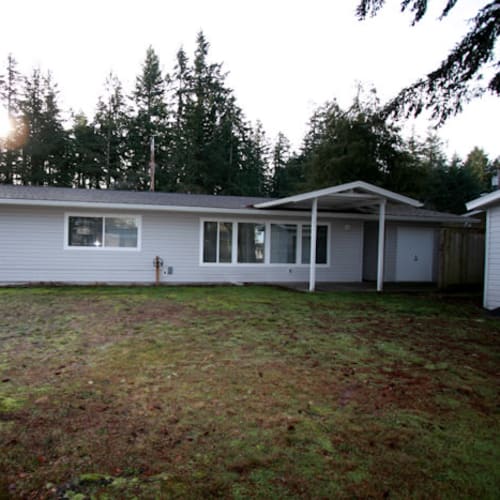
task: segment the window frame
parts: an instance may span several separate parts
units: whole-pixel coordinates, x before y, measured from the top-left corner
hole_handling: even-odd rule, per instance
[[[74,212],[68,212],[64,214],[64,250],[102,251],[106,252],[111,251],[139,252],[142,248],[142,215],[118,213],[116,214],[110,213],[94,212],[90,213]],[[69,245],[69,223],[70,217],[93,218],[102,218],[102,240],[103,244],[100,246],[85,246]],[[122,218],[135,219],[137,228],[137,246],[134,247],[105,246],[105,238],[106,218]]]
[[[199,266],[239,266],[256,267],[260,268],[264,266],[281,267],[309,268],[310,264],[302,264],[302,236],[303,226],[310,226],[310,220],[299,220],[274,219],[264,220],[256,218],[224,217],[200,217],[199,238]],[[231,262],[224,263],[203,261],[204,227],[205,222],[232,223],[232,241]],[[252,263],[238,262],[238,223],[251,223],[265,226],[264,262],[258,263]],[[293,225],[297,226],[296,259],[295,263],[271,263],[271,224]],[[326,268],[331,266],[331,239],[332,237],[331,222],[322,221],[317,224],[319,226],[326,226],[327,230],[326,247],[326,263],[320,264],[316,264],[316,268]]]
[[[230,265],[233,263],[234,247],[234,224],[231,220],[211,219],[205,219],[201,221],[201,255],[200,259],[202,264],[209,265]],[[216,259],[215,262],[205,262],[204,257],[205,229],[205,223],[216,223],[216,238],[215,255]],[[231,224],[231,262],[220,262],[220,224]]]

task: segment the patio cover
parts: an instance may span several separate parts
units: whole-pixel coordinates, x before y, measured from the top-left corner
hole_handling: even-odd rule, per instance
[[[422,203],[413,199],[370,184],[362,181],[353,182],[275,200],[255,204],[254,207],[260,209],[269,209],[278,208],[293,210],[311,210],[311,234],[310,257],[309,291],[315,291],[316,273],[316,253],[317,219],[318,210],[331,212],[356,210],[361,211],[378,206],[379,221],[378,240],[377,283],[377,291],[383,291],[384,260],[385,252],[384,244],[385,236],[386,205],[388,201],[398,204],[408,205],[417,208],[422,207]]]

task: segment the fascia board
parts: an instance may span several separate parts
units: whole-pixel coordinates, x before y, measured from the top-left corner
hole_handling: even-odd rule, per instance
[[[489,205],[494,203],[500,200],[500,190],[488,194],[475,199],[465,204],[468,211],[479,209],[484,209]]]

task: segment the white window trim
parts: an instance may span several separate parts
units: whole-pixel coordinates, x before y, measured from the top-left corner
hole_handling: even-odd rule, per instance
[[[97,213],[68,212],[64,214],[64,250],[79,251],[88,251],[107,252],[111,251],[128,252],[139,252],[142,248],[142,216],[140,215],[104,213]],[[79,246],[69,245],[69,217],[88,217],[103,218],[103,236],[104,238],[105,226],[105,217],[112,218],[131,218],[135,219],[137,227],[137,247],[107,247],[103,245],[101,246]]]
[[[302,264],[302,230],[303,226],[310,226],[310,221],[303,221],[278,219],[266,220],[239,218],[211,217],[200,217],[199,236],[199,266],[236,267],[251,267],[262,268],[263,266],[276,267],[282,267],[309,268],[310,264]],[[204,226],[204,222],[232,223],[232,254],[230,263],[208,262],[203,262]],[[265,237],[264,250],[265,248],[264,262],[260,263],[246,263],[238,262],[237,248],[238,234],[238,223],[247,223],[260,224],[265,226]],[[288,224],[297,226],[297,240],[296,263],[270,263],[271,237],[271,224]],[[318,226],[327,226],[327,262],[324,264],[316,264],[316,268],[325,268],[330,267],[331,255],[331,240],[332,236],[331,223],[324,221],[318,221]],[[219,244],[217,241],[217,249]]]

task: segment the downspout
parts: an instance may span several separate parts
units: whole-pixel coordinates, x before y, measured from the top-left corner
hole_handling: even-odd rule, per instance
[[[318,198],[314,198],[312,203],[311,218],[310,245],[310,264],[309,287],[309,292],[314,292],[315,288],[316,276],[316,251],[317,229],[317,212]]]

